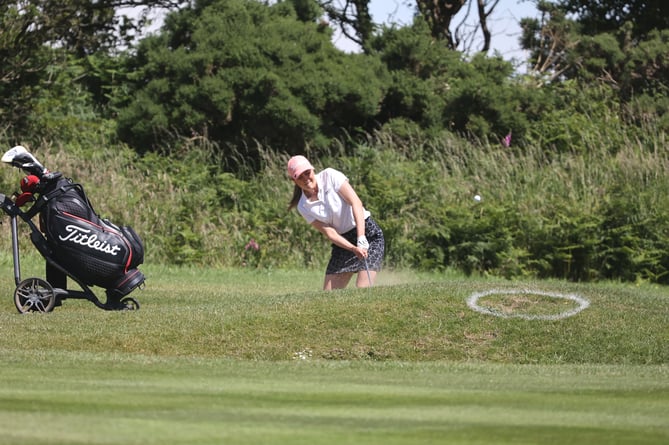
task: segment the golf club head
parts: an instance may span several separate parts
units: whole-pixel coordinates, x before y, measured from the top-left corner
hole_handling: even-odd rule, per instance
[[[25,147],[18,145],[5,152],[3,156],[2,155],[1,161],[23,170],[27,173],[41,178],[47,171],[41,163],[30,153],[29,153]]]

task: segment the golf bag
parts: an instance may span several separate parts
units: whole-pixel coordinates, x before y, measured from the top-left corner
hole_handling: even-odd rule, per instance
[[[3,155],[1,161],[23,170],[27,175],[20,182],[21,193],[14,194],[14,200],[0,193],[0,207],[10,218],[12,225],[12,239],[15,279],[17,286],[15,292],[15,303],[20,313],[38,310],[46,313],[63,300],[70,298],[86,299],[106,310],[130,310],[139,309],[139,303],[128,294],[145,283],[145,277],[138,267],[144,261],[144,247],[142,241],[130,226],[118,226],[98,216],[86,195],[83,186],[57,172],[50,172],[30,153],[22,146],[15,146]],[[22,220],[31,228],[30,239],[46,261],[46,281],[36,277],[21,280],[17,220]],[[106,289],[107,302],[102,303],[92,290],[92,285]],[[67,288],[67,277],[72,278],[83,290]],[[27,211],[19,209],[31,203]],[[39,215],[38,225],[32,221]]]
[[[144,250],[142,240],[129,225],[120,227],[100,218],[94,210],[81,185],[62,177],[46,185],[42,193],[43,206],[40,211],[40,226],[46,237],[47,243],[53,259],[69,272],[88,285],[95,285],[116,293],[120,297],[125,295],[144,281],[144,277],[137,268],[144,260]]]

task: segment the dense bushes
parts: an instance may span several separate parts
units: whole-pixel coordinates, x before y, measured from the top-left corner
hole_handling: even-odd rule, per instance
[[[258,143],[284,153],[294,153],[308,149],[324,155],[346,137],[353,145],[363,142],[366,135],[386,126],[408,123],[428,137],[438,135],[444,130],[473,139],[499,141],[512,130],[516,143],[524,141],[544,115],[562,108],[558,99],[514,76],[513,65],[499,57],[490,57],[480,54],[469,58],[434,40],[427,25],[418,17],[412,25],[399,28],[386,28],[372,39],[365,54],[347,54],[335,48],[331,41],[331,29],[323,23],[300,20],[288,1],[269,6],[256,1],[236,0],[225,2],[197,2],[193,8],[185,8],[168,16],[161,33],[142,40],[120,71],[127,74],[123,92],[112,95],[121,139],[140,152],[169,147],[182,137],[207,137],[226,160],[232,159],[231,152],[238,153],[258,168],[262,154],[256,149]]]
[[[133,72],[129,86],[134,93],[121,98],[129,102],[118,101],[120,136],[129,144],[140,149],[163,148],[176,136],[204,136],[215,143],[224,155],[231,145],[248,160],[259,161],[260,154],[255,150],[256,141],[283,152],[293,152],[308,146],[327,147],[333,139],[369,126],[383,97],[384,70],[377,59],[340,52],[331,42],[331,31],[315,22],[301,22],[291,7],[283,2],[270,6],[254,1],[237,0],[198,5],[192,10],[185,8],[169,17],[161,34],[142,41],[127,70]]]
[[[648,128],[647,134],[658,134],[649,146],[627,136],[626,129],[635,135],[635,127],[617,126],[620,131],[582,134],[582,147],[549,156],[539,146],[506,147],[497,142],[473,144],[450,134],[428,139],[406,133],[404,139],[389,131],[376,133],[347,156],[344,149],[311,158],[318,169],[329,166],[343,170],[386,233],[387,242],[386,267],[438,270],[457,269],[468,273],[515,277],[549,277],[582,281],[604,279],[669,283],[669,154],[666,149],[666,135]],[[287,157],[263,148],[261,172],[235,175],[222,170],[218,152],[203,140],[184,141],[179,160],[153,153],[141,157],[126,148],[110,145],[108,149],[46,146],[32,148],[50,169],[60,170],[84,184],[98,211],[114,221],[132,224],[147,242],[147,262],[261,268],[323,268],[330,248],[323,236],[308,226],[296,212],[286,212],[293,186],[283,172]],[[0,170],[0,179],[5,191],[16,190],[20,174],[8,167]],[[5,223],[1,243],[8,248],[9,232]],[[480,202],[473,199],[475,193],[483,196]],[[616,150],[609,150],[615,140]]]

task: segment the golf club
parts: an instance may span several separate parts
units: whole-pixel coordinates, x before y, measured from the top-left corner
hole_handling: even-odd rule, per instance
[[[372,287],[372,283],[371,276],[369,270],[367,259],[366,257],[364,258],[365,268],[367,275],[370,289]]]

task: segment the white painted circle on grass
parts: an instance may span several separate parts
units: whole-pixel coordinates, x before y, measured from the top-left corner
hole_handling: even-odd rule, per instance
[[[519,318],[529,320],[557,320],[569,317],[575,315],[589,307],[590,303],[587,299],[575,294],[567,294],[541,291],[524,289],[493,289],[488,291],[473,293],[467,300],[467,305],[472,309],[477,312],[504,318]],[[578,304],[576,308],[556,314],[541,315],[533,314],[511,313],[504,313],[489,307],[479,305],[478,302],[483,296],[498,295],[522,294],[546,296],[546,297],[570,300]]]

